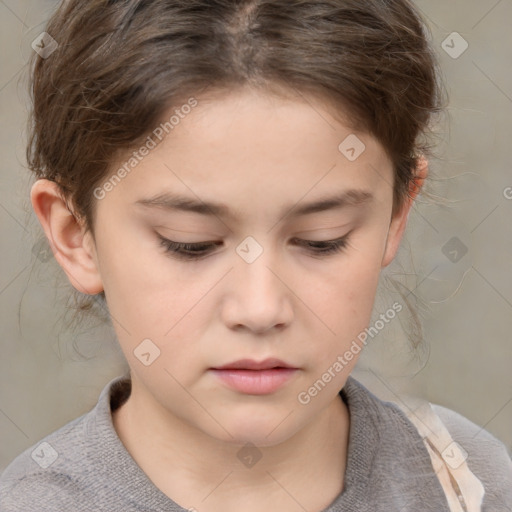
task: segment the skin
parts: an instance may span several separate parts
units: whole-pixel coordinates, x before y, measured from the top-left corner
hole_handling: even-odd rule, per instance
[[[349,348],[353,340],[369,325],[381,269],[392,262],[400,243],[413,202],[428,172],[425,160],[417,170],[419,187],[397,215],[391,219],[393,170],[383,147],[369,134],[357,133],[367,149],[352,163],[337,148],[354,130],[332,117],[324,103],[297,96],[285,100],[246,89],[209,100],[198,98],[199,105],[111,191],[96,204],[95,238],[68,210],[54,183],[39,179],[32,187],[31,202],[59,262],[75,289],[94,295],[104,290],[118,339],[132,372],[132,395],[113,416],[114,427],[129,453],[158,488],[183,507],[194,507],[199,511],[323,510],[343,491],[350,421],[347,408],[338,394],[357,361],[357,355],[306,406],[298,402],[298,394],[306,390]],[[275,356],[299,368],[293,379],[274,393],[260,396],[241,393],[226,386],[208,369],[243,358],[261,360]],[[228,205],[234,219],[143,207],[135,202],[165,190]],[[375,200],[364,205],[324,211],[300,217],[278,215],[284,208],[316,200],[350,187],[371,191]],[[202,261],[185,261],[166,253],[155,233],[179,242],[223,241]],[[321,256],[293,243],[295,238],[316,241],[331,240],[349,233],[349,243],[342,252]],[[249,235],[263,248],[263,254],[249,264],[234,250]],[[160,350],[160,355],[147,367],[133,354],[137,346],[148,337]],[[249,440],[262,458],[252,467],[245,467],[236,454]]]

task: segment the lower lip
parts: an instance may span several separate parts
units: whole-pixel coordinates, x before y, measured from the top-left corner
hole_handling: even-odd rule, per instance
[[[222,381],[232,388],[243,393],[257,395],[261,395],[273,393],[289,381],[293,375],[297,372],[297,368],[276,368],[264,370],[247,370],[227,369],[223,370],[215,369],[212,370]]]

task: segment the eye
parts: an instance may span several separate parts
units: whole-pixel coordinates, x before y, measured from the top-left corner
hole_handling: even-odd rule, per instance
[[[160,235],[158,235],[161,244],[165,249],[165,253],[170,253],[179,259],[192,260],[197,260],[202,258],[211,253],[213,248],[218,245],[222,245],[222,242],[212,242],[186,243],[176,242],[165,238]]]
[[[165,238],[158,234],[161,246],[165,247],[165,252],[171,254],[179,259],[190,260],[199,260],[209,255],[216,246],[222,245],[222,242],[211,242],[189,243],[176,242]],[[313,241],[298,239],[293,239],[298,245],[307,248],[308,251],[316,255],[328,255],[342,252],[348,244],[349,233],[341,237],[333,240],[323,241]]]
[[[299,245],[304,246],[316,254],[325,255],[337,253],[341,252],[347,247],[348,243],[349,236],[348,234],[341,237],[333,240],[323,241],[312,241],[297,239],[295,239]]]

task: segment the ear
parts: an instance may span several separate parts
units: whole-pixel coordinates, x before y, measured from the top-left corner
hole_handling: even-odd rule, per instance
[[[400,245],[401,240],[406,227],[409,214],[415,199],[421,189],[428,174],[428,162],[423,155],[418,160],[417,166],[415,172],[415,177],[410,184],[409,193],[409,197],[404,204],[401,210],[395,214],[391,221],[382,262],[381,266],[386,267],[392,262]]]
[[[56,183],[45,179],[39,179],[32,185],[30,197],[33,208],[48,239],[56,259],[65,272],[74,288],[85,294],[94,295],[102,291],[103,287],[98,268],[95,246],[92,236],[90,232],[85,233],[85,229],[69,209],[62,195],[61,189]]]

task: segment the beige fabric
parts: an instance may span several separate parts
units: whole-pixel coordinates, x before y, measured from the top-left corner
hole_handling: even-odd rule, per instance
[[[409,410],[404,412],[417,429],[424,441],[430,455],[433,467],[444,490],[450,507],[451,512],[481,512],[483,499],[485,492],[482,482],[472,473],[466,462],[468,455],[460,445],[454,441],[443,423],[432,407],[430,403],[425,403],[413,411]]]

